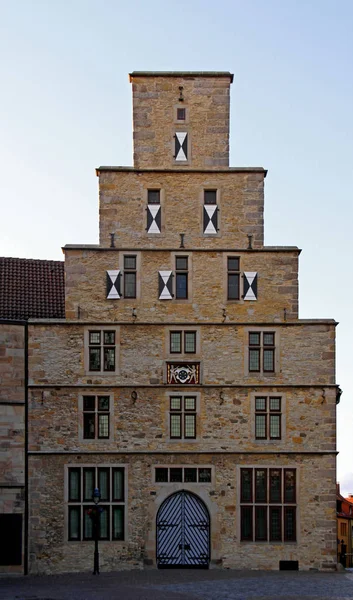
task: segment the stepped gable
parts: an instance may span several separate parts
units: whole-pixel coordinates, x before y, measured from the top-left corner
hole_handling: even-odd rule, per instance
[[[31,318],[65,318],[64,264],[62,261],[42,260],[0,257],[0,319],[18,319],[25,320]]]

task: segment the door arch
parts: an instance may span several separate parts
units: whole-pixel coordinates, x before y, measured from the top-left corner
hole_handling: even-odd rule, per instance
[[[180,567],[189,568],[208,568],[210,557],[210,518],[208,510],[203,501],[196,495],[186,490],[182,490],[171,495],[162,503],[157,513],[156,522],[156,540],[157,567],[162,568]]]

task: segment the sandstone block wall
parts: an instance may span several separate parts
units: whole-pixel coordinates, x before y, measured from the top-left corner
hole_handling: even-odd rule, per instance
[[[139,168],[171,168],[176,166],[173,135],[178,131],[187,132],[190,140],[188,158],[185,168],[215,168],[229,165],[229,115],[231,74],[220,77],[195,77],[191,76],[169,77],[145,77],[132,73],[130,77],[132,82],[133,114],[134,167]],[[187,118],[183,121],[177,121],[177,108],[185,108]],[[179,101],[181,92],[183,101]]]
[[[171,248],[178,249],[180,244],[180,233],[185,233],[185,248],[247,248],[249,244],[248,233],[253,236],[253,248],[262,248],[264,239],[263,222],[264,200],[264,169],[234,170],[211,172],[171,172],[137,171],[130,169],[111,171],[100,168],[99,173],[100,234],[100,246],[110,247],[110,233],[115,233],[116,247],[140,248]],[[218,189],[217,201],[219,209],[218,215],[219,231],[217,235],[203,235],[203,193],[204,189]],[[161,189],[162,230],[160,234],[150,234],[146,232],[147,218],[146,214],[148,189]]]

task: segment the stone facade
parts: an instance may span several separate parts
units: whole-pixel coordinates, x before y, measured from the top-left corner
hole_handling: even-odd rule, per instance
[[[102,488],[100,557],[102,570],[167,566],[172,562],[222,568],[277,569],[288,561],[295,561],[300,569],[333,569],[336,564],[335,485],[336,428],[335,321],[298,319],[298,247],[264,247],[263,218],[265,172],[264,168],[228,168],[230,73],[133,73],[134,167],[98,167],[100,208],[100,245],[65,247],[65,319],[30,320],[28,327],[28,363],[29,569],[33,574],[91,570],[93,548],[90,512],[93,484]],[[174,548],[167,527],[186,530]],[[180,514],[174,523],[167,507],[179,502]],[[188,505],[198,512],[194,522],[189,522]]]

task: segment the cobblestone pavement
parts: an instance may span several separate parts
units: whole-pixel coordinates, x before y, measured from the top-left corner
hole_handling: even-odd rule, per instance
[[[344,600],[353,600],[353,573],[281,572],[239,571],[224,570],[194,571],[177,570],[167,571],[148,570],[105,573],[95,577],[88,573],[38,577],[26,577],[0,578],[0,600],[160,600]]]

